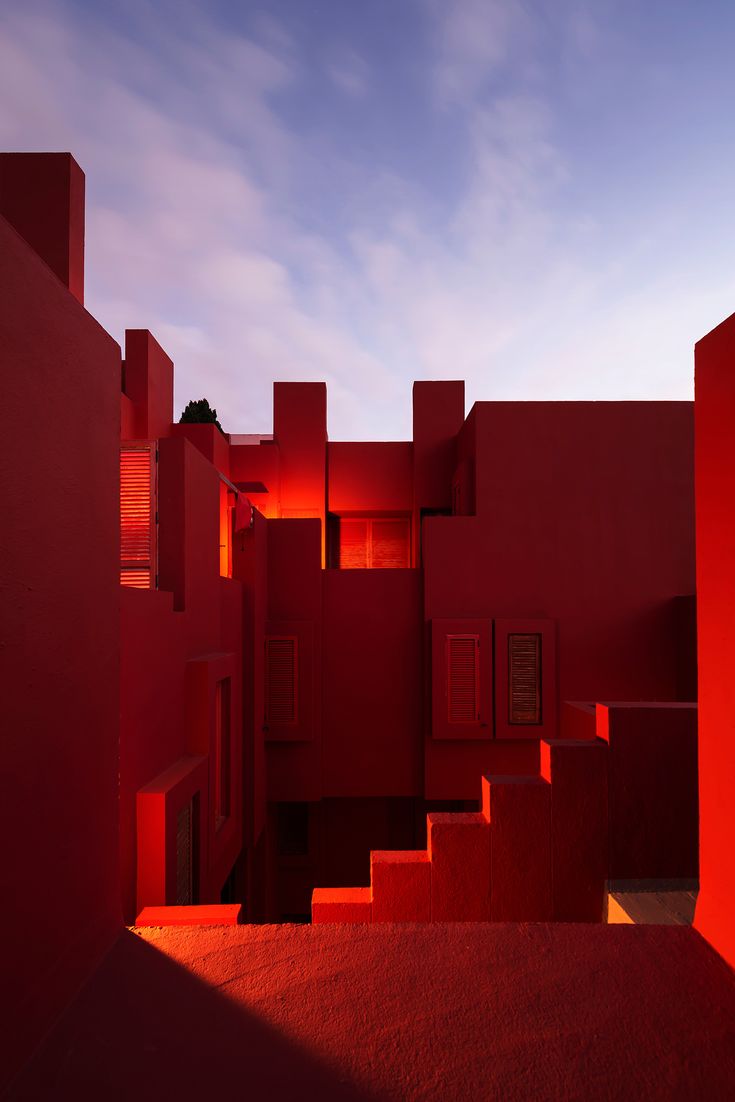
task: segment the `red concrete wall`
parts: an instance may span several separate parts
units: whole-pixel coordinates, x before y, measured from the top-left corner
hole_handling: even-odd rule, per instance
[[[170,435],[173,421],[173,363],[149,331],[145,330],[125,330],[124,395],[133,405],[133,417],[125,426],[128,432],[123,432],[123,439],[156,439]]]
[[[233,546],[233,575],[242,589],[243,723],[243,774],[244,840],[249,848],[255,845],[265,825],[266,809],[266,773],[263,723],[264,713],[264,639],[267,616],[268,570],[268,523],[257,511],[252,529],[236,534]]]
[[[246,601],[244,581],[220,577],[220,479],[211,459],[228,470],[227,440],[213,425],[171,426],[172,435],[159,441],[158,486],[159,591],[122,590],[122,655],[123,728],[121,752],[121,811],[125,916],[130,922],[141,905],[166,902],[165,898],[145,898],[147,879],[141,881],[140,863],[143,858],[151,868],[172,854],[155,854],[164,844],[170,849],[171,814],[164,825],[154,808],[141,819],[141,790],[145,788],[153,801],[171,770],[182,770],[191,754],[203,759],[203,791],[199,793],[201,816],[199,899],[214,904],[235,862],[240,859],[244,840],[251,849],[262,827],[265,800],[262,736],[255,738],[252,721],[252,679],[248,679],[247,723],[244,715],[242,689],[248,671],[258,667],[254,643],[255,587],[265,599],[266,578],[253,564],[252,579],[242,564],[253,539],[253,529],[238,533],[232,545],[237,574],[250,579]],[[214,683],[225,676],[231,679],[230,709],[232,722],[230,815],[219,827],[214,820]],[[166,378],[165,365],[144,333],[143,345],[157,374]],[[137,404],[144,405],[151,390],[150,376]],[[158,877],[159,896],[166,887]]]
[[[328,509],[338,515],[357,513],[373,514],[410,513],[413,507],[413,465],[412,444],[403,442],[387,443],[329,443],[328,448]]]
[[[421,579],[418,570],[327,570],[323,574],[324,596],[323,661],[325,691],[323,709],[323,789],[326,796],[411,796],[421,792],[421,725],[422,676]]]
[[[2,1079],[11,1076],[93,968],[120,928],[117,808],[119,673],[119,348],[7,222],[0,217],[0,356],[2,360],[3,461],[0,482],[3,505],[0,574],[3,578],[2,723],[3,728],[1,826],[4,848],[2,874],[4,994],[10,1013],[3,1034]]]
[[[690,403],[477,403],[458,439],[458,476],[462,484],[462,513],[476,506],[476,516],[426,518],[423,525],[424,611],[425,618],[543,618],[557,621],[557,704],[564,699],[676,700],[682,684],[678,596],[694,593],[693,498],[693,411]],[[470,798],[476,788],[476,776],[467,773],[454,798]],[[431,758],[441,751],[427,738],[426,777],[436,774]]]
[[[177,423],[170,426],[166,435],[185,438],[190,441],[218,471],[228,477],[230,472],[230,450],[227,436],[212,423],[196,424],[186,423],[182,424]]]
[[[735,967],[735,798],[735,679],[732,672],[735,659],[735,453],[733,447],[733,424],[735,420],[735,314],[697,343],[695,357],[698,629],[699,651],[699,694],[700,890],[694,924],[731,965]]]
[[[0,158],[0,212],[81,304],[84,299],[85,176],[70,153],[1,153]]]
[[[172,594],[168,592],[120,587],[121,694],[120,727],[120,835],[122,896],[125,921],[131,924],[137,912],[136,883],[137,836],[136,829],[136,792],[186,753],[186,732],[184,708],[186,644],[184,618],[173,610]]]
[[[499,740],[490,739],[470,741],[426,741],[424,789],[427,800],[481,800],[482,777],[487,774],[510,775],[531,775],[539,771],[539,741],[530,739],[516,740]]]
[[[413,388],[413,430],[414,496],[416,509],[429,508],[451,508],[451,483],[456,464],[456,438],[464,422],[464,383],[460,381],[433,382],[415,382]]]
[[[323,742],[322,725],[322,614],[321,525],[317,519],[268,521],[268,612],[265,631],[272,634],[283,630],[298,635],[298,673],[299,725],[291,732],[265,731],[266,756],[268,776],[267,791],[269,801],[316,801],[322,797]],[[265,724],[265,708],[259,721]]]
[[[159,449],[159,587],[174,593],[174,610],[186,612],[186,649],[189,657],[219,650],[219,480],[216,470],[188,440],[178,437],[160,441]]]
[[[294,517],[316,517],[322,520],[322,555],[325,549],[324,530],[326,498],[327,410],[326,384],[322,383],[274,383],[274,440],[279,450],[279,473],[280,515],[285,518]]]
[[[230,451],[230,477],[235,484],[255,484],[260,483],[266,488],[265,492],[255,492],[249,487],[247,493],[252,503],[266,518],[277,518],[280,514],[280,459],[278,447],[272,441],[259,444],[245,445],[232,445]]]

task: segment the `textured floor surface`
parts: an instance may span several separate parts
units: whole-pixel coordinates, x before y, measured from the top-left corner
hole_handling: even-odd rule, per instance
[[[124,934],[74,1005],[46,1042],[10,1096],[15,1099],[167,1100],[379,1099],[510,1100],[720,1100],[735,1098],[735,976],[692,929],[680,926],[473,925],[419,926],[290,926],[148,929]]]

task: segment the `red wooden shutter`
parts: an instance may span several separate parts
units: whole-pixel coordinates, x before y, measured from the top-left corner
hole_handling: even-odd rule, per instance
[[[355,519],[341,518],[340,523],[340,544],[339,561],[341,569],[350,569],[367,568],[369,564],[368,542],[369,536],[368,521],[361,519]]]
[[[410,566],[410,523],[407,517],[395,519],[373,519],[371,526],[371,560],[370,565],[374,568],[406,568]]]
[[[297,723],[297,638],[293,636],[271,636],[266,638],[266,719],[268,724],[274,726],[291,725]]]
[[[541,633],[513,633],[508,635],[508,675],[509,723],[515,725],[541,725]]]
[[[460,723],[464,724],[477,722],[480,717],[479,690],[479,635],[448,635],[446,648],[447,664],[447,684],[448,722],[453,724]]]
[[[139,444],[122,446],[120,452],[121,568],[120,580],[123,585],[140,588],[154,588],[156,584],[155,509],[155,443],[147,442]]]

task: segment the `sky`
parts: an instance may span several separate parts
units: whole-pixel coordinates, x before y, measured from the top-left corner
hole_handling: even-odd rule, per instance
[[[149,328],[176,363],[176,417],[188,400],[207,396],[229,433],[271,432],[273,380],[326,380],[330,439],[408,439],[411,435],[411,383],[417,379],[466,379],[467,410],[475,400],[692,399],[694,341],[735,310],[735,9],[732,0],[155,0],[0,0],[0,149],[71,151],[87,175],[86,306],[121,344],[126,328]]]

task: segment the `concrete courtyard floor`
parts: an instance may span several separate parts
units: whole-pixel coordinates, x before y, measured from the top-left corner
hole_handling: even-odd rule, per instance
[[[152,928],[126,930],[10,1092],[13,1099],[134,1100],[138,1102],[200,1099],[299,1100],[533,1100],[722,1100],[735,1098],[735,975],[693,930],[685,926],[455,924],[419,926],[263,926]]]

